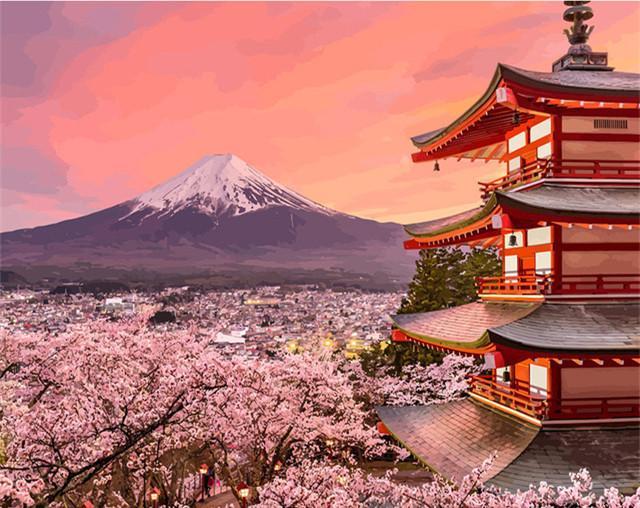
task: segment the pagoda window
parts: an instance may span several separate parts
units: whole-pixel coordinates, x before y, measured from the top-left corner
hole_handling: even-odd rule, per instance
[[[536,151],[536,155],[538,159],[544,159],[548,158],[552,156],[552,151],[551,144],[550,142],[537,147]]]
[[[552,263],[552,255],[551,251],[545,251],[541,252],[535,252],[535,273],[538,275],[545,275],[551,273]]]
[[[529,246],[533,246],[549,244],[551,243],[551,226],[545,226],[547,227],[534,228],[527,230],[527,243]]]
[[[529,369],[529,374],[530,394],[543,398],[547,398],[548,392],[548,371],[546,367],[534,364],[530,364]]]
[[[517,255],[510,255],[504,257],[504,273],[506,277],[517,277],[519,273],[519,260]]]
[[[508,139],[508,152],[512,153],[519,149],[524,147],[527,143],[526,136],[526,131],[523,131]]]
[[[547,118],[547,119],[535,125],[530,128],[530,142],[533,142],[551,134],[551,118]]]

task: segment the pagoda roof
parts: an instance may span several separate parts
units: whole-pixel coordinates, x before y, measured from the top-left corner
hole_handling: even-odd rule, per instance
[[[482,207],[478,207],[450,216],[440,219],[406,225],[403,229],[414,239],[405,241],[405,248],[426,248],[467,242],[471,240],[492,239],[499,237],[500,231],[493,228],[491,216],[499,212],[497,197],[494,193]]]
[[[570,474],[586,467],[591,475],[595,490],[601,492],[606,488],[615,486],[624,493],[632,493],[640,482],[640,434],[637,428],[543,430],[489,409],[469,398],[447,403],[424,406],[385,406],[377,408],[378,414],[389,431],[424,464],[444,476],[458,481],[498,449],[498,455],[483,480],[489,484],[512,491],[528,489],[530,484],[537,485],[543,480],[555,486],[571,486]]]
[[[489,327],[488,334],[492,342],[518,348],[552,351],[562,351],[622,353],[632,353],[637,354],[640,350],[640,304],[634,303],[600,304],[552,304],[544,303],[523,317],[503,325]]]
[[[592,223],[620,222],[634,224],[640,222],[640,186],[612,186],[600,187],[582,184],[574,185],[544,182],[535,187],[495,192],[483,207],[478,207],[440,219],[405,225],[404,230],[415,239],[405,244],[407,248],[424,248],[468,242],[493,236],[499,236],[500,231],[492,228],[491,217],[500,213],[521,214],[530,215],[540,220],[582,220]]]
[[[640,74],[619,71],[585,70],[564,70],[553,72],[543,72],[527,70],[508,65],[500,64],[502,76],[510,81],[524,85],[530,85],[558,91],[582,92],[587,91],[596,91],[604,95],[612,93],[617,97],[623,95],[640,100]]]
[[[614,486],[624,493],[633,494],[640,483],[640,431],[636,428],[610,428],[608,429],[582,429],[541,431],[519,457],[491,479],[489,483],[497,487],[512,490],[527,490],[530,484],[537,485],[543,481],[556,486],[570,486],[569,474],[586,467],[592,478],[594,491],[600,492]]]
[[[496,191],[497,201],[505,209],[514,208],[533,212],[537,214],[552,213],[558,213],[564,216],[577,217],[596,215],[601,218],[607,218],[618,217],[638,220],[640,216],[640,187],[600,187],[588,185],[565,185],[549,183],[545,183],[539,186],[520,192]]]
[[[480,206],[452,215],[446,217],[419,223],[409,224],[404,226],[405,230],[413,236],[429,236],[442,233],[453,229],[457,229],[464,225],[472,223],[484,217],[488,216],[493,206],[489,207],[490,209],[485,211],[486,206]]]
[[[413,144],[422,150],[412,156],[415,162],[437,159],[452,156],[488,159],[500,159],[505,153],[504,139],[507,132],[513,129],[513,110],[507,105],[496,102],[496,90],[500,87],[509,87],[526,102],[540,98],[551,99],[621,103],[636,103],[640,101],[640,74],[613,71],[593,70],[564,70],[553,72],[530,71],[499,63],[488,87],[482,96],[466,111],[447,126],[412,137]],[[520,109],[521,122],[525,122],[536,116],[525,108]]]
[[[481,353],[491,344],[487,332],[489,328],[501,326],[521,318],[534,311],[541,304],[535,303],[516,303],[494,302],[488,303],[475,302],[455,307],[423,313],[402,314],[391,316],[395,328],[411,338],[420,340],[435,345],[457,350]]]
[[[520,423],[517,419],[509,418],[490,410],[468,399],[464,399],[447,403],[422,406],[385,406],[376,408],[378,414],[389,431],[397,439],[428,467],[446,478],[459,481],[477,467],[495,451],[499,451],[494,462],[483,479],[485,481],[499,473],[521,454],[530,444],[539,432],[540,428]]]

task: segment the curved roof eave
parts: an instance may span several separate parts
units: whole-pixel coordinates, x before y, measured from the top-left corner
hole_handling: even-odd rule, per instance
[[[455,129],[455,127],[475,113],[493,95],[502,79],[527,87],[545,90],[550,92],[584,94],[594,94],[634,100],[640,100],[640,75],[611,71],[563,71],[547,73],[526,70],[499,63],[487,89],[481,97],[465,112],[446,127],[434,130],[411,138],[412,142],[418,149],[444,138]],[[596,72],[598,76],[604,75],[611,76],[614,83],[608,87],[602,85],[601,81],[587,80],[584,85],[578,80],[564,79],[567,78],[584,76],[585,72],[590,74]],[[548,77],[557,75],[563,79],[551,79]],[[634,81],[633,86],[627,86],[630,80]],[[626,82],[626,87],[619,83]]]
[[[502,78],[502,64],[498,64],[488,87],[484,93],[468,110],[446,127],[434,130],[425,134],[412,137],[411,139],[414,145],[419,148],[445,137],[461,122],[465,120],[478,110],[494,93]]]
[[[469,226],[491,215],[497,206],[497,199],[494,193],[480,210],[472,216],[466,219],[460,221],[454,222],[436,230],[427,232],[419,232],[415,229],[426,223],[420,223],[405,225],[403,227],[410,236],[418,238],[427,238],[432,237],[449,232],[454,231],[460,228]]]
[[[479,338],[473,341],[467,342],[452,340],[441,339],[412,331],[407,330],[395,325],[395,328],[409,337],[429,343],[438,346],[451,349],[460,350],[471,353],[482,354],[487,351],[488,348],[491,344],[488,332],[485,331]]]

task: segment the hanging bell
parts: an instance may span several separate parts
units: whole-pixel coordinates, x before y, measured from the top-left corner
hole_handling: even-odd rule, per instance
[[[508,243],[509,247],[516,247],[518,243],[517,237],[515,233],[511,233],[509,236],[509,239]]]
[[[435,161],[435,164],[433,170],[435,172],[439,172],[440,170],[439,162],[437,161]]]
[[[513,115],[512,121],[513,125],[519,125],[521,121],[521,117],[520,112],[516,110]]]

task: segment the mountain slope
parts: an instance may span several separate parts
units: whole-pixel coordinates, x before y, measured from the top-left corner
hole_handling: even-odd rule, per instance
[[[89,273],[93,270],[143,270],[150,273],[206,273],[239,270],[243,272],[266,271],[281,273],[304,270],[344,271],[368,275],[381,273],[393,278],[406,279],[411,272],[413,257],[402,249],[403,230],[396,224],[361,219],[326,208],[276,183],[235,156],[226,155],[207,156],[177,176],[131,200],[85,216],[45,226],[0,234],[3,268],[52,267]]]

